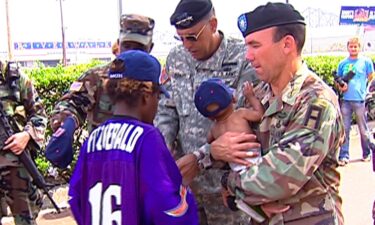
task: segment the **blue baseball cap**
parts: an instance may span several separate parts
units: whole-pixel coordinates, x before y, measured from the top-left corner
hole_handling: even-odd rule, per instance
[[[233,94],[234,90],[226,85],[222,79],[216,78],[212,78],[202,82],[198,88],[195,94],[194,102],[197,109],[203,116],[208,117],[212,117],[217,115],[221,111],[229,106],[233,98]],[[213,111],[207,111],[207,107],[212,104],[216,104],[220,107]]]
[[[171,97],[161,82],[161,66],[158,60],[153,56],[143,51],[137,50],[129,50],[122,53],[118,55],[116,59],[112,61],[109,71],[109,79],[118,79],[127,78],[139,81],[146,82],[151,82],[156,83],[160,85],[160,90],[167,98]]]
[[[64,120],[63,125],[58,128],[52,136],[46,148],[45,153],[46,158],[55,166],[61,168],[65,168],[72,162],[73,158],[73,137],[75,129],[75,120],[70,116]]]

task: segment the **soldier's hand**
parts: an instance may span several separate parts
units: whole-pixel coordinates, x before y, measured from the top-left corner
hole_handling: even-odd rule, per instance
[[[230,193],[227,189],[223,188],[221,188],[221,194],[224,205],[225,206],[228,208],[229,208],[227,199],[229,199],[227,198],[231,195]]]
[[[197,158],[194,154],[189,154],[185,155],[176,161],[178,167],[183,178],[183,185],[187,186],[191,185],[190,184],[193,180],[198,174],[200,170],[199,167],[198,163]]]
[[[57,115],[53,115],[50,120],[50,126],[53,132],[55,132],[62,124],[66,116],[62,114],[55,114]]]
[[[77,120],[70,111],[64,111],[57,114],[52,115],[52,117],[50,119],[50,126],[53,132],[54,132],[60,127],[63,125],[63,121],[68,117],[72,115],[75,120],[76,124],[76,127],[78,127],[78,124]]]
[[[30,136],[28,132],[24,131],[22,132],[21,132],[14,134],[8,138],[5,142],[5,147],[2,149],[11,151],[15,154],[18,155],[22,153],[26,147],[30,139]]]
[[[221,136],[211,143],[211,156],[216,160],[221,160],[227,162],[231,162],[248,166],[252,164],[245,159],[251,157],[256,157],[258,153],[251,151],[247,151],[250,149],[260,148],[260,144],[256,142],[256,137],[254,134],[250,134],[233,132],[226,132]]]

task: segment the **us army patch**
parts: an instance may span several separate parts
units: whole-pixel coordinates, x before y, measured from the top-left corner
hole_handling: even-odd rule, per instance
[[[315,130],[316,129],[319,127],[321,121],[322,113],[322,108],[318,106],[314,105],[310,106],[309,105],[304,121],[304,126],[306,126]]]
[[[83,84],[83,82],[78,82],[76,81],[75,83],[74,81],[70,87],[70,91],[78,91],[82,88]]]

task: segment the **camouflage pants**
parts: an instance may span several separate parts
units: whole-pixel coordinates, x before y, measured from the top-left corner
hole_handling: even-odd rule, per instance
[[[224,206],[222,197],[220,193],[215,194],[209,194],[203,195],[199,194],[195,194],[196,199],[198,204],[199,216],[200,225],[249,225],[249,217],[245,214],[240,211],[235,211],[237,212],[232,211]]]
[[[13,216],[16,225],[32,225],[36,224],[35,220],[39,212],[42,205],[42,196],[38,189],[31,183],[31,178],[24,167],[12,167],[0,167],[0,196],[2,200],[1,203],[5,203],[9,206]],[[0,211],[0,220],[4,215],[1,209]]]

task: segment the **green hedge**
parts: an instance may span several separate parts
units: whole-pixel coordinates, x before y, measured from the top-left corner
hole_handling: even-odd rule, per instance
[[[34,82],[34,84],[44,102],[47,114],[49,114],[53,108],[54,104],[69,87],[71,83],[79,77],[79,75],[88,69],[105,63],[106,62],[93,61],[88,64],[82,64],[73,66],[63,67],[60,65],[54,68],[41,65],[37,68],[28,70],[25,70],[26,72]],[[309,56],[304,58],[304,60],[308,66],[318,74],[322,79],[326,81],[328,85],[332,86],[333,82],[332,71],[336,70],[339,61],[345,57],[343,56]],[[49,165],[41,153],[37,161],[38,167],[45,173]],[[81,142],[77,140],[74,146],[77,151],[82,141],[81,137]],[[49,126],[46,135],[47,141],[51,134]],[[372,55],[371,57],[375,62],[375,55]],[[160,62],[165,62],[165,59],[161,59]]]
[[[336,71],[338,65],[341,60],[345,58],[345,56],[307,56],[309,57],[304,57],[304,60],[309,67],[311,69],[321,77],[328,85],[332,86],[333,84],[333,80],[332,71]],[[375,55],[371,55],[367,56],[370,57],[375,63]]]
[[[72,65],[65,67],[59,65],[56,67],[46,67],[42,64],[38,64],[38,67],[31,69],[24,69],[24,71],[33,81],[34,85],[43,101],[46,111],[49,116],[56,102],[69,88],[71,83],[77,79],[80,75],[89,69],[106,63],[96,60],[94,60],[87,64]],[[44,156],[44,149],[42,149],[36,160],[38,167],[46,176],[47,170],[51,165]],[[74,144],[74,148],[78,154],[79,147],[82,143],[82,138],[77,138]],[[65,170],[60,170],[56,171],[61,174],[59,175],[67,174],[68,178],[70,177],[72,167]],[[46,134],[46,140],[48,141],[51,136],[52,132],[48,123]],[[76,136],[82,137],[81,132],[77,132]]]

